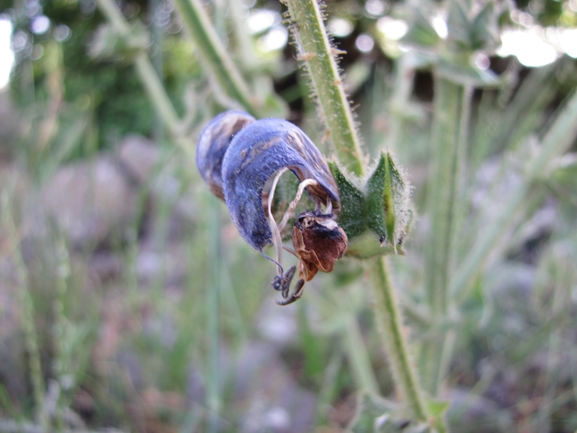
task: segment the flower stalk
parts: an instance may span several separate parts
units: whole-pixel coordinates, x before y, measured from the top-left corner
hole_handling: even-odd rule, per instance
[[[321,114],[334,145],[340,163],[353,173],[362,176],[365,171],[360,144],[350,107],[344,91],[335,58],[336,50],[331,46],[325,30],[320,7],[316,0],[286,0],[292,23],[292,31],[299,47],[300,58],[306,65]],[[429,415],[418,379],[411,362],[408,347],[401,326],[402,321],[399,307],[388,272],[387,258],[383,256],[372,259],[370,267],[375,300],[373,306],[383,337],[383,342],[390,361],[394,380],[399,391],[417,421],[428,422]]]

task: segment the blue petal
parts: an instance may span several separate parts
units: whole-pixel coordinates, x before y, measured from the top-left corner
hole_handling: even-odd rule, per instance
[[[196,158],[197,166],[200,173],[205,182],[213,193],[222,199],[224,198],[221,173],[222,161],[232,139],[244,126],[257,120],[249,114],[239,111],[227,111],[215,117],[209,122],[200,135],[197,147]]]
[[[263,189],[268,179],[281,168],[290,168],[300,180],[313,179],[321,185],[307,187],[310,196],[318,205],[332,202],[338,207],[339,198],[337,188],[324,157],[304,132],[289,122],[279,119],[263,119],[245,126],[232,140],[222,163],[222,179],[225,200],[232,220],[243,238],[254,248],[260,251],[268,244],[272,242],[272,235],[263,207]]]

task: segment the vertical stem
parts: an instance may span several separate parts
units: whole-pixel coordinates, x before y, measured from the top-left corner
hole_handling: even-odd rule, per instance
[[[391,282],[388,270],[388,263],[386,257],[379,257],[373,262],[371,268],[372,284],[376,315],[379,328],[385,340],[391,369],[399,390],[404,400],[410,403],[411,409],[416,419],[427,422],[427,411],[419,384],[402,330],[401,315]]]
[[[394,64],[395,77],[392,97],[389,104],[389,113],[390,119],[385,143],[385,147],[392,149],[396,152],[399,146],[399,142],[405,123],[407,108],[413,87],[412,83],[415,73],[412,63],[412,54],[407,53],[400,56]]]
[[[40,354],[34,320],[34,309],[33,300],[31,295],[27,269],[22,256],[20,248],[20,237],[11,215],[11,211],[10,206],[6,205],[7,197],[2,197],[4,211],[10,242],[14,250],[15,268],[20,286],[17,291],[20,295],[20,300],[22,308],[22,325],[24,332],[24,342],[26,350],[28,354],[28,366],[31,378],[36,421],[39,425],[42,431],[48,431],[49,427],[49,420],[45,411],[45,385],[42,373]]]
[[[207,287],[208,291],[208,309],[207,326],[210,344],[208,360],[209,362],[209,373],[207,399],[207,405],[210,413],[207,432],[216,433],[218,429],[219,412],[220,408],[219,383],[219,328],[218,324],[219,312],[219,294],[221,283],[221,276],[222,268],[221,264],[220,227],[220,215],[219,211],[220,203],[211,196],[209,199],[209,208],[210,212],[208,233],[210,269],[210,280]]]
[[[292,32],[299,45],[301,59],[305,61],[324,120],[334,144],[340,162],[356,175],[362,175],[365,170],[359,141],[350,109],[339,75],[334,55],[334,51],[329,42],[324,26],[319,6],[315,0],[286,0],[293,21]],[[389,356],[395,383],[400,393],[417,420],[428,423],[428,413],[417,376],[412,365],[407,344],[402,331],[400,313],[388,272],[387,258],[382,257],[374,261],[371,267],[372,285],[375,296],[373,307],[379,327],[383,335],[383,344]],[[444,420],[437,420],[438,431],[445,431]]]
[[[435,86],[435,96],[433,136],[433,146],[431,158],[432,166],[428,194],[428,206],[431,211],[431,225],[429,247],[427,258],[427,281],[429,302],[432,310],[436,315],[446,314],[448,306],[447,291],[447,280],[449,273],[450,254],[453,234],[452,225],[455,209],[455,199],[457,184],[458,165],[457,157],[459,153],[458,148],[459,126],[461,115],[461,105],[462,89],[459,85],[454,84],[443,78],[436,77]]]
[[[161,8],[161,4],[160,0],[149,0],[148,2],[152,17],[151,22],[152,32],[152,45],[151,62],[156,75],[163,84],[163,27],[159,24],[157,16]],[[156,109],[153,128],[153,138],[158,143],[162,142],[164,138],[164,121],[161,114]]]
[[[468,131],[469,104],[471,92],[461,86],[441,77],[435,77],[435,113],[433,129],[433,146],[431,180],[428,192],[428,201],[431,212],[431,227],[427,263],[426,283],[429,304],[435,321],[439,322],[451,313],[451,300],[448,295],[449,277],[453,268],[457,224],[459,207],[458,192],[466,150]],[[421,354],[421,372],[425,389],[433,396],[437,395],[449,361],[454,338],[454,331],[437,333],[424,343]]]
[[[301,59],[305,61],[321,113],[335,147],[340,162],[349,170],[355,174],[360,175],[364,173],[363,163],[361,159],[362,153],[353,118],[347,98],[343,88],[336,61],[334,56],[336,51],[330,44],[323,22],[321,10],[316,0],[288,0],[287,3],[290,14],[293,20],[292,31],[297,41]]]

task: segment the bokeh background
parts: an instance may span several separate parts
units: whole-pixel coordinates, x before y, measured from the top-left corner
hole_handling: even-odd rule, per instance
[[[342,432],[352,422],[360,389],[395,399],[393,386],[372,315],[363,264],[344,259],[331,275],[320,275],[307,286],[304,299],[289,307],[277,307],[270,283],[275,268],[241,240],[224,207],[202,183],[194,162],[196,138],[207,121],[223,109],[238,107],[216,85],[171,0],[101,2],[93,0],[0,0],[0,432],[51,430],[169,432]],[[537,432],[574,433],[577,429],[577,159],[574,136],[570,148],[530,182],[530,189],[458,304],[459,314],[443,325],[456,330],[455,349],[441,397],[452,404],[448,417],[454,432]],[[492,75],[494,83],[474,82],[460,245],[464,255],[506,205],[509,192],[524,181],[523,166],[577,85],[577,0],[520,0],[495,3],[498,42],[493,49],[476,51],[471,59],[475,69]],[[405,245],[406,255],[390,259],[414,353],[432,332],[419,312],[424,299],[424,255],[429,229],[426,199],[434,91],[430,60],[425,53],[402,41],[411,28],[411,9],[421,8],[441,39],[448,37],[446,8],[441,3],[377,0],[327,0],[325,12],[333,42],[343,52],[340,62],[368,157],[388,146],[405,169],[413,187],[415,219]],[[316,114],[305,71],[300,69],[284,20],[285,7],[278,1],[214,0],[203,2],[218,33],[267,116],[286,118],[302,127],[327,155],[332,153]],[[148,93],[134,61],[143,54],[150,62],[180,121],[170,126]],[[114,4],[135,30],[128,38],[119,38],[103,13],[103,3]],[[475,11],[485,2],[467,3]]]

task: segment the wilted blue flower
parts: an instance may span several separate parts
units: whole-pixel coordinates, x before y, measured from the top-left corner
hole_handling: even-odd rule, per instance
[[[197,165],[203,178],[214,194],[225,200],[232,220],[241,235],[252,247],[261,252],[269,243],[275,243],[279,257],[279,273],[272,285],[283,293],[282,305],[293,302],[300,297],[304,283],[312,278],[317,270],[331,272],[334,261],[343,255],[347,245],[347,235],[332,219],[331,209],[339,209],[339,196],[335,181],[323,156],[304,132],[296,126],[284,120],[272,119],[255,120],[251,115],[237,111],[228,111],[214,118],[201,133],[197,150]],[[298,228],[293,228],[293,242],[295,246],[295,254],[300,258],[299,273],[300,279],[292,296],[288,297],[288,288],[295,271],[294,266],[284,273],[280,264],[280,252],[282,248],[278,226],[274,220],[268,219],[265,211],[264,188],[268,180],[284,169],[291,170],[303,184],[316,208],[307,214],[307,219],[297,218]],[[329,210],[327,214],[322,213],[322,205]],[[311,223],[304,227],[301,220]],[[326,252],[328,246],[335,251]],[[333,240],[326,239],[329,233]],[[273,240],[273,229],[277,234]]]
[[[271,231],[264,212],[262,195],[265,184],[278,170],[286,167],[293,171],[301,182],[307,179],[314,179],[318,184],[307,187],[310,196],[320,210],[321,204],[328,205],[330,201],[338,204],[339,197],[335,183],[323,156],[304,132],[294,125],[286,121],[278,119],[263,119],[247,125],[233,139],[223,161],[222,176],[225,198],[233,222],[245,240],[256,249],[260,251],[271,242]]]

